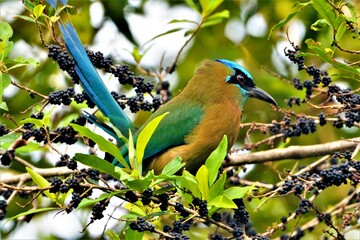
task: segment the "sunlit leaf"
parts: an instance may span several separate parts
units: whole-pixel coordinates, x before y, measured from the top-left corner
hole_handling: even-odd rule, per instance
[[[312,1],[313,6],[318,13],[324,18],[333,29],[337,29],[338,27],[337,23],[336,22],[336,15],[333,8],[329,5],[326,0],[316,0]]]
[[[188,172],[189,171],[184,170],[182,174],[182,180],[181,178],[180,184],[182,189],[186,189],[190,191],[193,195],[194,196],[199,198],[200,196],[200,192],[198,182],[195,176]]]
[[[177,32],[183,30],[183,28],[176,28],[169,30],[163,33],[157,35],[146,42],[143,44],[145,45],[152,41],[153,41],[158,38],[169,34]]]
[[[82,154],[80,153],[76,153],[74,157],[75,160],[95,169],[105,173],[109,174],[115,178],[118,179],[120,179],[120,174],[114,170],[119,167],[116,167],[114,166],[105,160],[93,155]]]
[[[138,166],[141,166],[142,164],[143,157],[145,152],[146,145],[147,145],[152,135],[161,121],[168,113],[169,112],[167,112],[155,118],[146,125],[139,134],[136,144],[136,158],[138,162]],[[139,171],[140,173],[143,171]]]
[[[129,133],[128,150],[128,156],[130,165],[132,170],[138,169],[137,162],[135,158],[135,151],[133,139],[132,134],[130,129],[129,128]]]
[[[208,206],[214,206],[220,208],[224,208],[228,209],[233,208],[237,208],[237,205],[229,198],[225,195],[221,195],[216,197],[215,198],[208,202]]]
[[[50,183],[43,177],[39,174],[37,173],[33,170],[27,167],[26,168],[26,169],[29,174],[31,178],[39,187],[44,188],[49,187],[50,185]],[[43,193],[53,202],[57,202],[56,196],[54,193],[50,193],[49,190],[47,190]]]
[[[91,131],[87,128],[76,124],[68,124],[73,127],[75,131],[79,132],[81,135],[89,138],[95,142],[97,144],[101,151],[107,152],[116,158],[124,167],[129,169],[129,166],[126,161],[121,154],[120,151],[117,146],[113,143],[107,140],[103,137]]]
[[[115,240],[120,240],[120,238],[118,234],[114,231],[110,229],[107,229],[105,232],[105,234],[110,238],[108,239]]]
[[[0,39],[3,40],[10,39],[13,35],[13,31],[9,23],[5,22],[0,22]]]
[[[324,19],[318,19],[316,22],[311,25],[311,29],[315,31],[319,31],[323,29],[326,26],[330,26],[326,20]]]
[[[45,5],[38,4],[40,5],[35,6],[33,10],[33,14],[36,20],[37,19],[42,15],[42,14],[45,8]]]
[[[198,12],[200,12],[198,8],[193,0],[185,0],[186,4],[193,9]]]
[[[0,72],[0,103],[3,105],[0,105],[0,109],[2,109],[8,111],[8,110],[7,106],[5,102],[2,102],[2,96],[4,92],[5,88],[7,88],[11,83],[11,79],[8,74],[7,74]]]
[[[198,183],[198,187],[201,193],[203,199],[207,200],[208,199],[209,191],[209,173],[207,167],[204,165],[202,165],[196,174],[196,178]]]
[[[213,184],[216,179],[218,175],[219,169],[221,165],[227,154],[228,144],[227,137],[225,134],[222,140],[219,144],[217,148],[212,152],[208,158],[205,163],[206,168],[207,166],[209,177],[209,187]]]
[[[193,21],[186,19],[173,19],[175,20],[170,20],[172,21],[168,22],[168,24],[179,23],[192,23],[197,25],[199,24],[195,21]]]
[[[78,210],[85,207],[94,205],[96,203],[109,198],[120,193],[122,193],[126,191],[127,190],[118,190],[113,192],[101,194],[98,198],[94,199],[88,199],[86,198],[82,199],[77,208],[77,210]]]
[[[207,199],[211,200],[216,197],[223,194],[225,186],[226,180],[226,173],[223,173],[220,177],[210,188],[209,194],[209,198]]]
[[[284,19],[280,21],[272,27],[269,33],[268,38],[269,39],[272,33],[276,31],[282,27],[286,24],[294,17],[300,12],[308,5],[312,3],[312,1],[308,1],[310,2],[303,3],[299,3],[297,2],[296,6],[300,6],[296,11],[290,14]],[[294,5],[295,7],[295,4]]]
[[[176,173],[184,166],[185,166],[185,163],[182,163],[182,161],[181,157],[177,157],[173,159],[163,168],[162,173],[163,174],[168,175],[172,175]]]
[[[246,195],[246,193],[255,188],[251,186],[247,186],[245,187],[231,187],[227,189],[224,190],[223,194],[227,196],[229,199],[233,199],[242,198]]]
[[[338,68],[352,73],[359,74],[359,73],[356,69],[352,67],[337,61],[324,49],[322,48],[320,44],[316,42],[312,39],[308,39],[305,41],[309,48],[312,50],[323,60]]]
[[[38,213],[51,211],[56,210],[61,210],[61,208],[49,207],[50,208],[45,208],[33,209],[23,212],[20,213],[14,216],[7,219],[6,224],[9,221],[17,219],[20,217],[25,216],[32,214]]]

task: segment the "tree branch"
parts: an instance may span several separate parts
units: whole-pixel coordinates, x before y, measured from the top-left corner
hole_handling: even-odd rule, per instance
[[[355,149],[358,144],[360,144],[360,138],[353,138],[351,139],[341,140],[327,143],[323,144],[319,144],[306,146],[291,146],[287,148],[283,149],[275,149],[264,151],[246,154],[234,156],[235,155],[228,155],[228,161],[224,161],[223,166],[234,166],[247,164],[268,162],[269,161],[275,161],[287,159],[302,159],[304,158],[321,156],[333,153],[337,151],[351,150]]]
[[[71,170],[66,167],[56,167],[52,168],[48,168],[44,169],[37,168],[33,169],[35,172],[46,178],[47,177],[51,177],[68,175],[73,173],[76,171]],[[12,184],[20,182],[20,181],[25,182],[26,182],[32,179],[28,173],[24,173],[22,174],[11,176],[7,176],[3,178],[0,179],[0,182],[3,183],[8,184]]]

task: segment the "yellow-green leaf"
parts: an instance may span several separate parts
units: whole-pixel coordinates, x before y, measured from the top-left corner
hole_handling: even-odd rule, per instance
[[[137,165],[137,163],[135,157],[135,152],[133,138],[132,134],[130,129],[129,128],[129,133],[128,150],[128,154],[130,165],[133,170],[138,168]]]
[[[40,5],[35,6],[33,10],[33,14],[36,20],[37,19],[42,15],[42,14],[45,8],[45,5],[38,4]]]
[[[202,165],[196,174],[196,177],[198,184],[199,189],[202,195],[202,199],[206,200],[208,199],[209,191],[209,173],[207,167],[204,165]]]
[[[26,169],[32,179],[39,187],[44,188],[49,187],[50,185],[50,183],[43,177],[42,176],[31,169],[27,167],[26,168]],[[54,193],[50,193],[49,190],[47,190],[43,193],[53,202],[57,202],[56,200],[56,196]]]
[[[73,127],[75,131],[79,132],[82,135],[89,138],[95,142],[99,147],[101,151],[107,152],[109,153],[117,159],[124,167],[129,169],[129,166],[126,161],[121,154],[121,153],[117,146],[113,143],[107,140],[101,136],[91,131],[87,128],[76,124],[68,124]]]
[[[137,140],[136,147],[136,157],[138,165],[139,166],[141,166],[146,146],[148,143],[152,135],[161,121],[168,113],[169,112],[167,112],[155,118],[147,124],[144,128],[140,133]],[[139,171],[140,173],[143,171]]]

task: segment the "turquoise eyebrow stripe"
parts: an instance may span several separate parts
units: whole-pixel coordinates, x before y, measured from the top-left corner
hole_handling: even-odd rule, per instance
[[[231,68],[234,69],[234,73],[235,72],[235,68],[236,69],[244,73],[248,78],[253,79],[253,78],[249,72],[244,68],[238,64],[232,61],[231,61],[224,59],[216,59],[215,61],[222,63]]]

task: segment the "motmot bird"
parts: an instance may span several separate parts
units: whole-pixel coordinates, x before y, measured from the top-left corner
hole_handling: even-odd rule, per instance
[[[185,164],[185,169],[193,173],[203,165],[210,154],[214,151],[225,135],[228,137],[228,151],[236,140],[239,132],[243,106],[248,98],[256,98],[276,106],[276,101],[267,93],[256,86],[250,73],[238,64],[228,60],[219,59],[204,61],[196,71],[194,75],[185,88],[175,97],[155,111],[140,129],[134,133],[134,140],[135,144],[139,133],[151,120],[163,114],[169,112],[161,121],[148,142],[144,154],[143,167],[144,171],[153,169],[156,174],[160,173],[167,163],[176,157],[180,156]],[[122,110],[117,104],[109,105],[106,101],[96,96],[111,95],[107,89],[101,88],[85,89],[104,84],[95,71],[89,71],[88,68],[94,68],[87,59],[86,53],[79,53],[79,48],[83,49],[74,29],[69,24],[61,27],[68,50],[73,56],[76,62],[76,69],[79,74],[85,92],[90,93],[89,97],[112,122],[120,124],[122,122],[128,123],[128,119],[111,119],[115,118],[122,118],[122,114],[118,116],[108,114],[109,110],[102,110],[107,107],[115,107],[120,109],[110,111],[112,113]],[[122,155],[127,157],[127,148],[125,144],[121,148]],[[125,127],[120,126],[120,130]],[[112,163],[117,164],[116,160]]]

